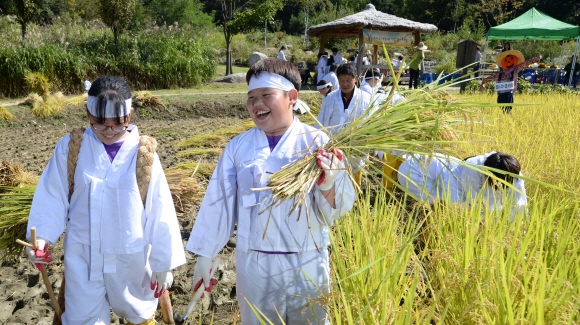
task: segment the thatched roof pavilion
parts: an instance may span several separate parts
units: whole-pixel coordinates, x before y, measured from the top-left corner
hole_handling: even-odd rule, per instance
[[[363,11],[355,14],[309,28],[308,33],[310,36],[321,37],[319,53],[323,53],[327,37],[342,37],[359,38],[359,51],[360,55],[358,57],[357,68],[360,74],[361,70],[364,44],[363,37],[363,29],[369,29],[382,31],[401,32],[413,32],[414,45],[418,45],[421,33],[430,33],[434,32],[438,29],[435,25],[416,22],[381,12],[375,9],[374,5],[368,4]],[[377,52],[378,46],[374,45],[373,63],[377,65]]]

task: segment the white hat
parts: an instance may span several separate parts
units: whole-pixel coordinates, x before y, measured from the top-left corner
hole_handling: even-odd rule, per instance
[[[419,42],[418,46],[415,46],[415,49],[420,50],[427,50],[428,47],[422,42]]]
[[[370,50],[367,50],[366,53],[368,55],[372,54]]]

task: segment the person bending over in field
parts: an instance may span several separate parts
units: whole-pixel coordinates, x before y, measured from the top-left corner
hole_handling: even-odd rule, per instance
[[[251,307],[255,307],[275,324],[326,324],[328,320],[325,309],[315,300],[329,291],[329,258],[327,248],[330,242],[328,227],[352,208],[355,198],[354,186],[345,172],[340,150],[333,153],[317,150],[330,140],[325,133],[301,122],[293,114],[293,108],[298,98],[300,75],[297,69],[289,62],[273,58],[266,58],[255,63],[247,73],[248,90],[247,97],[247,109],[256,127],[236,137],[229,142],[213,173],[190,236],[186,249],[198,255],[193,277],[193,288],[204,286],[206,291],[212,287],[211,271],[214,259],[229,240],[237,226],[236,267],[236,291],[243,325],[261,324]],[[293,200],[288,200],[271,207],[273,198],[271,190],[256,191],[253,189],[266,187],[270,176],[286,165],[315,152],[322,176],[307,195],[303,207],[292,212]]]
[[[462,163],[459,158],[440,154],[429,156],[416,154],[407,156],[398,169],[398,180],[402,187],[406,188],[416,197],[423,201],[433,204],[448,197],[452,203],[464,203],[471,204],[480,194],[487,210],[499,210],[503,208],[505,200],[513,203],[512,212],[512,220],[516,212],[524,212],[527,204],[527,200],[523,180],[511,175],[521,175],[519,161],[514,157],[505,153],[493,152],[481,155],[467,158]],[[489,168],[494,177],[489,176],[483,172],[482,166]]]

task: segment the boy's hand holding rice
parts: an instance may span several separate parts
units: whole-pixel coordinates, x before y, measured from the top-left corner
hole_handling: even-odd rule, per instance
[[[317,184],[322,192],[326,192],[332,189],[334,186],[335,181],[339,174],[341,170],[344,170],[345,166],[343,162],[343,154],[341,150],[335,148],[332,153],[327,151],[324,149],[320,150],[316,155],[318,165],[323,171],[318,179]]]

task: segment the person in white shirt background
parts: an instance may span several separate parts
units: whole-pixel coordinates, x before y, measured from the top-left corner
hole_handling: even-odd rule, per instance
[[[336,73],[336,71],[340,64],[332,63],[334,64],[330,65],[328,74],[324,76],[324,80],[328,81],[329,82],[333,85],[334,89],[338,89],[339,88],[339,84],[338,79]]]
[[[323,52],[325,53],[319,53],[319,58],[318,63],[316,67],[317,71],[317,82],[320,82],[324,77],[327,73],[327,64],[328,56],[327,52]]]
[[[372,55],[369,49],[368,51],[367,49],[365,57],[363,57],[362,62],[363,65],[371,65],[372,63]]]
[[[284,51],[285,50],[287,49],[286,46],[283,45],[280,49],[278,54],[278,58],[281,59],[285,61],[287,61]]]

